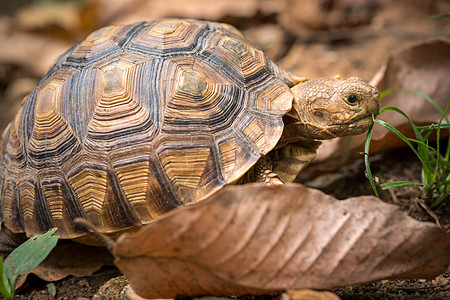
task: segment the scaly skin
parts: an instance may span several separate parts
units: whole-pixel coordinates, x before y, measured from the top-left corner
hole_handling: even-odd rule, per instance
[[[291,88],[294,97],[293,108],[284,118],[285,127],[281,138],[275,149],[258,161],[255,165],[245,176],[244,182],[259,181],[269,185],[278,185],[282,182],[292,182],[301,170],[306,167],[315,156],[316,147],[312,147],[313,140],[321,140],[344,136],[362,134],[372,125],[374,116],[378,114],[379,108],[378,102],[379,98],[379,93],[377,89],[359,78],[352,77],[347,79],[333,78],[323,78],[301,82]],[[288,151],[283,151],[289,144],[294,146]]]
[[[243,184],[253,182],[260,182],[266,185],[271,186],[278,186],[284,183],[274,171],[273,173],[273,159],[269,156],[263,156],[239,181],[238,184]]]
[[[373,116],[378,114],[379,108],[379,93],[377,89],[368,83],[356,77],[351,77],[347,79],[333,78],[321,78],[300,83],[291,88],[294,97],[293,108],[287,115],[293,119],[286,126],[281,140],[294,136],[296,140],[321,140],[344,136],[361,134],[369,129],[373,122]]]

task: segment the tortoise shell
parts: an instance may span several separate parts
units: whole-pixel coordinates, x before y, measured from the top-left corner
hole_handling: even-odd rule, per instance
[[[15,118],[3,134],[0,167],[0,216],[6,227],[15,232],[25,232],[29,235],[39,234],[57,226],[61,238],[73,238],[86,234],[85,230],[74,225],[73,219],[79,217],[88,219],[103,232],[110,233],[147,223],[178,206],[202,200],[225,185],[235,182],[265,154],[274,148],[283,131],[282,117],[292,106],[291,81],[285,78],[284,73],[259,50],[248,44],[239,32],[229,25],[191,20],[167,19],[124,26],[109,26],[95,32],[61,56],[26,100]]]

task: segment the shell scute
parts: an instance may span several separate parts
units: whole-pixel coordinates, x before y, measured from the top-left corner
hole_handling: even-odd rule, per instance
[[[151,154],[156,152],[149,143],[138,145],[122,149],[112,154],[110,158],[113,168],[116,172],[119,184],[129,202],[132,209],[137,218],[144,223],[155,218],[160,215],[169,211],[175,207],[181,205],[176,200],[174,192],[170,187],[170,183],[169,179],[161,176],[164,174],[163,167],[156,164],[159,160]],[[141,153],[139,156],[135,155],[136,152]]]
[[[270,80],[273,72],[267,65],[267,59],[262,51],[251,46],[236,36],[227,34],[212,37],[207,47],[202,53],[211,64],[220,66],[221,72],[228,76],[236,85],[246,88],[255,84],[261,81]]]
[[[130,45],[129,50],[133,52],[144,54],[157,57],[174,56],[178,56],[192,54],[198,51],[201,46],[200,40],[205,32],[206,24],[199,22],[189,22],[188,20],[170,19],[152,22],[147,24],[146,28],[140,32]]]
[[[191,132],[194,130],[201,132],[211,131],[216,132],[228,127],[232,126],[233,119],[232,116],[240,112],[243,107],[243,102],[236,100],[243,97],[243,92],[219,73],[212,67],[205,62],[193,57],[177,57],[169,61],[167,68],[167,73],[173,81],[167,83],[166,89],[165,109],[164,113],[163,128],[166,132]],[[193,84],[194,80],[198,80],[195,87]]]
[[[159,147],[156,151],[163,167],[175,190],[183,203],[187,204],[197,201],[193,199],[203,199],[218,187],[225,184],[222,179],[216,165],[216,156],[213,152],[213,142],[210,136],[192,135],[188,136],[180,135],[172,135],[174,136],[165,137],[159,141]]]
[[[33,116],[34,124],[30,133],[30,137],[27,143],[27,147],[29,154],[29,163],[38,168],[43,168],[52,165],[56,160],[58,164],[63,164],[71,154],[79,150],[80,145],[72,129],[66,121],[64,115],[63,103],[61,103],[60,98],[66,97],[67,89],[67,82],[73,72],[57,72],[47,84],[38,87],[35,102],[34,112]]]
[[[111,26],[105,27],[96,31],[90,35],[83,41],[70,50],[70,54],[66,57],[65,61],[56,63],[70,67],[82,68],[100,61],[105,61],[105,58],[113,56],[124,51],[124,49],[139,31],[143,27],[138,24],[137,25],[119,26]]]

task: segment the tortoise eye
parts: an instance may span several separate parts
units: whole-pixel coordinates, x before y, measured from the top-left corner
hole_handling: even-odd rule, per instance
[[[358,101],[358,97],[356,95],[352,94],[351,94],[347,96],[347,102],[351,105],[353,105],[357,103]]]

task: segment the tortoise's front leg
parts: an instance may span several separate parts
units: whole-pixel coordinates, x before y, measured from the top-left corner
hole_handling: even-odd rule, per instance
[[[276,186],[283,185],[283,182],[276,173],[272,171],[273,166],[273,162],[271,158],[266,156],[260,158],[256,164],[239,180],[239,184],[254,182],[261,182],[269,186]]]

